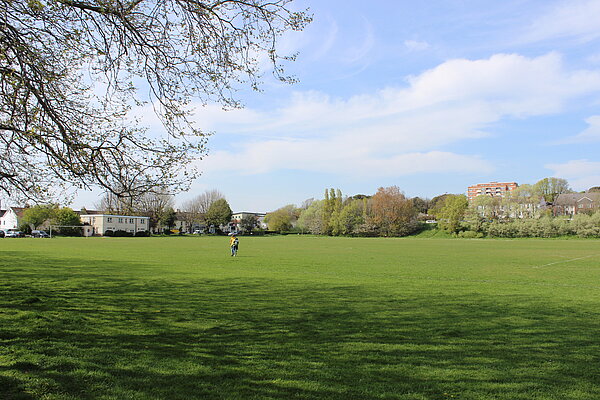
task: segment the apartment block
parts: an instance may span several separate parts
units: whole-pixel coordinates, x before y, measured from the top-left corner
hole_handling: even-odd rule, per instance
[[[480,195],[485,195],[495,197],[504,197],[505,194],[517,188],[519,185],[515,182],[491,182],[487,183],[482,183],[471,186],[468,187],[467,195],[469,201]]]

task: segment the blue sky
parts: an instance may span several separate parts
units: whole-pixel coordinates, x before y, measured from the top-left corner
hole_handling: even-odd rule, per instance
[[[217,189],[225,194],[234,211],[268,212],[287,204],[299,204],[308,197],[322,198],[325,187],[335,187],[347,195],[375,193],[378,187],[397,185],[409,196],[431,197],[445,193],[464,193],[468,185],[492,180],[534,183],[543,177],[554,176],[568,179],[574,189],[583,190],[600,183],[600,0],[538,1],[428,1],[381,0],[370,2],[355,0],[296,0],[293,7],[310,8],[315,20],[302,32],[289,33],[279,42],[283,51],[300,53],[296,62],[287,64],[287,72],[299,78],[299,84],[283,85],[266,74],[262,92],[243,90],[238,93],[246,108],[224,112],[217,104],[195,109],[198,126],[214,133],[209,142],[210,155],[197,164],[204,174],[192,183],[190,192],[177,195],[178,204],[208,189]],[[97,197],[83,192],[75,200],[73,207],[92,206]]]

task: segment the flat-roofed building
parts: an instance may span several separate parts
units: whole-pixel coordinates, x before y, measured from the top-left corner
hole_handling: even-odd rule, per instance
[[[267,226],[264,220],[266,216],[266,213],[244,212],[237,212],[232,214],[231,221],[234,225],[239,225],[242,219],[252,217],[256,218],[257,223],[257,227],[259,227],[263,229],[267,229]]]
[[[490,182],[488,183],[482,183],[471,186],[468,187],[467,196],[469,201],[480,195],[485,195],[493,197],[504,197],[506,193],[510,192],[518,187],[518,184],[515,182]]]
[[[140,232],[149,231],[149,217],[139,216],[113,215],[103,214],[92,214],[88,215],[81,215],[81,220],[84,225],[83,230],[83,236],[96,236],[103,235],[108,231],[114,232],[119,230],[134,234],[134,235]]]

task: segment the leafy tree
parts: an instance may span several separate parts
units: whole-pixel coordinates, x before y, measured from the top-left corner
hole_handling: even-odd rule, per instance
[[[217,200],[212,203],[205,216],[205,220],[208,226],[214,226],[218,228],[222,225],[226,225],[231,221],[232,211],[227,201],[223,198]]]
[[[358,226],[364,224],[363,211],[364,204],[363,200],[353,200],[346,205],[343,209],[339,215],[337,219],[337,230],[339,234],[346,235],[350,235],[356,233]]]
[[[535,193],[544,198],[548,202],[554,202],[555,198],[560,194],[572,192],[569,185],[567,180],[560,178],[551,177],[549,178],[545,178],[539,181],[534,185],[534,189]]]
[[[77,228],[72,228],[75,226],[82,226],[81,220],[79,214],[74,211],[70,208],[64,207],[55,210],[52,217],[52,221],[53,225],[61,226],[63,227],[59,227],[59,232],[64,235],[81,235],[81,230]]]
[[[288,205],[267,214],[265,218],[265,222],[267,223],[270,230],[281,232],[290,230],[293,226],[293,222],[295,222],[297,218],[297,208],[293,205]]]
[[[451,195],[447,193],[444,194],[436,196],[430,200],[428,209],[428,213],[436,216],[436,212],[442,207],[444,203],[446,198]]]
[[[309,207],[302,211],[298,219],[297,226],[303,230],[307,231],[313,234],[324,234],[324,219],[323,217],[325,200],[316,200],[311,203]]]
[[[34,229],[36,229],[51,218],[57,206],[49,205],[36,205],[25,209],[23,213],[22,222],[30,226]]]
[[[480,195],[471,200],[471,206],[476,209],[481,216],[485,218],[498,218],[501,213],[502,205],[502,199],[501,197],[485,195]],[[446,197],[445,201],[440,209],[440,212],[446,204],[446,201],[451,197]]]
[[[251,232],[257,227],[258,222],[258,218],[254,215],[245,215],[240,221],[240,227],[242,231],[246,233]]]
[[[266,222],[270,230],[280,232],[287,231],[292,228],[291,220],[291,216],[283,210],[278,210],[267,214],[265,218],[265,222]]]
[[[458,232],[460,229],[460,224],[468,207],[468,201],[465,195],[449,195],[445,197],[443,205],[435,215],[438,218],[439,226],[443,229],[449,232]]]
[[[194,224],[200,224],[204,219],[210,207],[216,200],[225,198],[224,196],[219,190],[214,189],[212,190],[208,190],[187,201],[182,204],[181,208],[183,212],[181,214],[184,220],[187,222],[188,226],[192,226]]]
[[[166,227],[169,231],[174,226],[177,215],[177,214],[173,208],[169,207],[169,208],[165,209],[160,218],[159,222],[161,226]]]
[[[587,192],[589,193],[600,192],[600,186],[597,186],[589,188]]]
[[[46,0],[22,1],[0,0],[1,47],[0,68],[0,190],[14,197],[19,194],[31,198],[57,197],[61,184],[83,187],[97,185],[115,194],[135,197],[156,187],[168,187],[170,192],[186,188],[196,171],[189,168],[190,162],[206,153],[206,134],[190,122],[191,100],[196,99],[203,103],[215,101],[229,108],[241,105],[232,95],[241,84],[259,89],[261,73],[259,67],[265,56],[270,60],[275,76],[286,82],[294,81],[283,72],[282,62],[294,58],[281,56],[277,49],[278,38],[287,31],[302,29],[311,19],[306,13],[290,11],[289,0],[109,0]],[[133,105],[155,110],[167,134],[163,137],[149,136],[131,112]]]
[[[325,199],[324,199],[322,216],[323,220],[323,230],[325,234],[332,234],[334,228],[332,219],[335,220],[339,215],[341,211],[343,206],[343,202],[342,193],[340,189],[329,188],[325,190]]]
[[[427,214],[428,208],[429,210],[429,205],[430,201],[427,199],[423,199],[419,197],[415,197],[411,199],[414,208],[419,212],[425,214]]]
[[[536,191],[534,185],[527,184],[523,184],[511,191],[506,193],[502,203],[509,216],[521,218],[533,218],[539,215],[541,211],[540,206],[540,202],[542,198]]]
[[[377,192],[371,199],[371,210],[368,218],[368,222],[375,226],[380,236],[402,236],[407,235],[415,231],[417,227],[416,217],[417,213],[411,201],[407,199],[397,186],[392,186],[387,188],[380,187]]]

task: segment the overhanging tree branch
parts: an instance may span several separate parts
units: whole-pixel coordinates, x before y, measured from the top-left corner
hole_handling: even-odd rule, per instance
[[[189,169],[189,164],[206,154],[207,135],[191,122],[189,105],[191,101],[218,102],[228,107],[239,107],[239,102],[232,96],[239,85],[247,84],[257,90],[261,77],[258,67],[259,54],[267,54],[273,64],[273,73],[284,81],[294,81],[283,75],[280,62],[289,59],[276,52],[277,39],[284,31],[302,29],[310,19],[304,12],[294,12],[289,8],[291,0],[202,1],[196,0],[90,0],[24,1],[0,0],[0,135],[0,190],[34,199],[56,195],[52,189],[65,185],[80,187],[99,186],[119,196],[136,196],[155,187],[172,192],[185,189],[197,172]],[[163,125],[163,132],[148,132],[129,116],[131,108],[151,102]],[[149,88],[147,96],[140,89]]]

